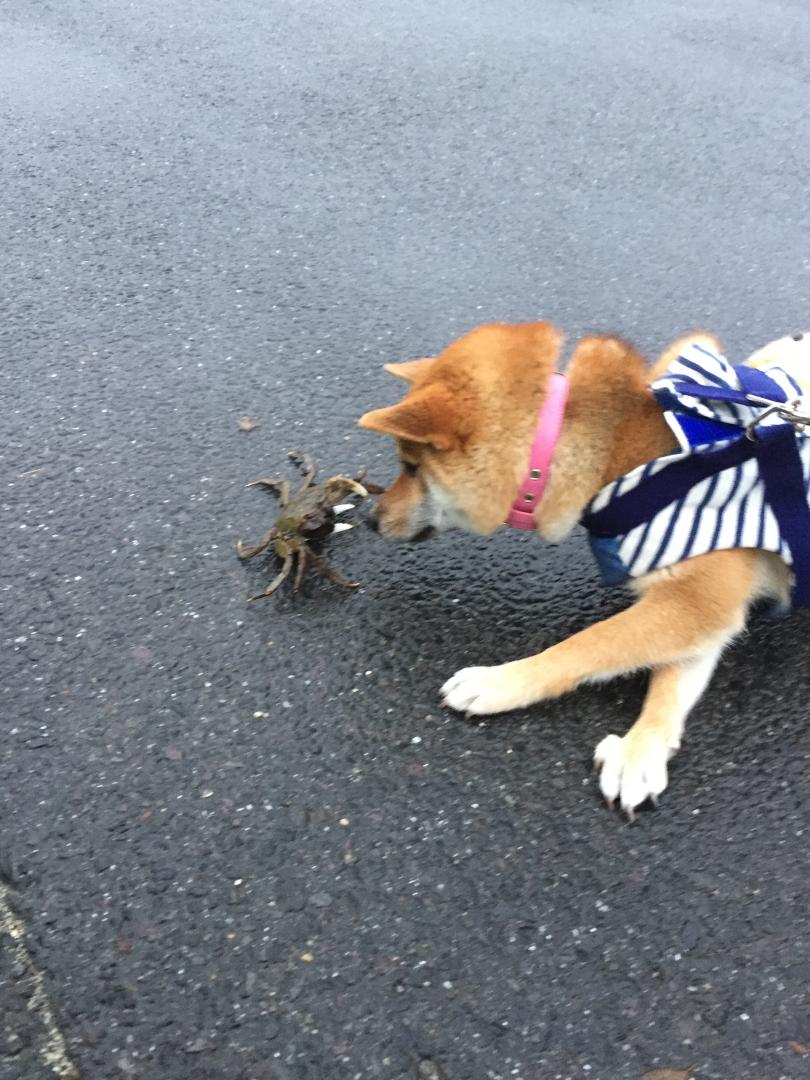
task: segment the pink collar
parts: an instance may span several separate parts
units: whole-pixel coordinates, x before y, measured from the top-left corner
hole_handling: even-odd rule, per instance
[[[505,523],[513,527],[524,530],[535,529],[534,511],[545,490],[549,477],[551,463],[559,438],[568,392],[568,382],[563,374],[556,372],[550,376],[546,399],[539,413],[534,438],[530,452],[529,469],[520,486],[519,492]]]

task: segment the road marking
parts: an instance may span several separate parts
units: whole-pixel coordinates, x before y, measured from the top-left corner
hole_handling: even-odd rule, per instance
[[[34,988],[27,1007],[35,1014],[44,1028],[45,1038],[39,1050],[42,1061],[62,1080],[80,1080],[79,1071],[69,1058],[64,1037],[59,1028],[45,988],[44,975],[34,964],[26,943],[26,929],[24,923],[14,912],[10,903],[8,888],[0,882],[0,939],[4,934],[10,939],[15,960],[25,971],[24,977],[29,978]]]

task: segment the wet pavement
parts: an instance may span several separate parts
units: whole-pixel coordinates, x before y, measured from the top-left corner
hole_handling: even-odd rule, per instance
[[[400,549],[359,528],[328,543],[329,560],[363,586],[350,594],[311,576],[301,594],[245,605],[273,565],[240,566],[233,544],[260,536],[275,510],[270,497],[243,484],[284,470],[287,450],[314,449],[328,473],[367,467],[384,483],[394,470],[390,446],[354,427],[358,414],[399,394],[382,363],[427,354],[482,320],[551,317],[570,332],[617,330],[651,353],[696,324],[720,332],[734,358],[784,332],[810,328],[807,178],[810,173],[810,12],[803,4],[564,2],[360,4],[239,0],[11,3],[0,12],[0,114],[3,120],[0,363],[3,558],[0,804],[0,1079],[164,1080],[639,1080],[648,1069],[694,1067],[695,1080],[799,1080],[810,1075],[810,1008],[808,615],[760,623],[728,654],[692,720],[660,808],[629,826],[602,806],[589,764],[596,741],[633,720],[644,691],[641,677],[583,690],[559,702],[479,725],[438,711],[435,689],[461,665],[507,659],[555,642],[626,602],[600,586],[581,535],[557,549],[509,532]]]

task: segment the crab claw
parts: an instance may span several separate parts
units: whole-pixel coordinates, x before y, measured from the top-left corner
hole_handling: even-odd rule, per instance
[[[324,482],[323,487],[330,494],[334,493],[335,497],[356,495],[362,498],[367,497],[369,493],[367,488],[357,481],[346,476],[338,475]]]

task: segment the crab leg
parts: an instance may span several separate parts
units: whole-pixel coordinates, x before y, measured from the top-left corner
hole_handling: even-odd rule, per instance
[[[246,485],[246,489],[256,486],[260,486],[272,490],[279,497],[282,508],[286,508],[289,502],[290,490],[290,482],[286,480],[259,479]]]
[[[297,565],[293,588],[293,592],[298,592],[302,582],[307,565],[308,555],[306,546],[297,551]]]
[[[326,561],[309,550],[307,556],[308,560],[312,562],[321,575],[338,585],[345,588],[357,588],[360,583],[347,580],[329,565]]]
[[[262,538],[258,544],[250,547],[244,545],[241,541],[237,541],[236,545],[238,557],[242,560],[246,560],[251,558],[268,547],[276,535],[276,529],[274,525]]]
[[[382,494],[386,489],[382,486],[371,482],[367,482],[366,478],[368,470],[364,467],[354,476],[354,481],[363,486],[368,494],[377,495]]]
[[[288,554],[284,558],[282,569],[276,577],[264,591],[248,598],[248,602],[252,602],[259,599],[272,595],[289,575],[293,562],[292,554]]]
[[[301,451],[293,451],[288,453],[288,457],[300,466],[304,470],[305,474],[304,482],[300,490],[304,491],[313,484],[317,471],[317,465],[310,455]]]

